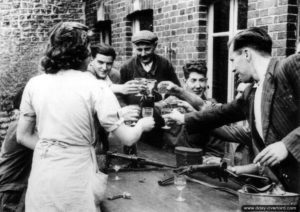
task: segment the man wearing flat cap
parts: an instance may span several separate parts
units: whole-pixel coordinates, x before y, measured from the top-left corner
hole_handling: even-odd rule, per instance
[[[168,60],[163,57],[156,54],[155,51],[157,44],[158,38],[152,31],[142,30],[133,35],[132,41],[136,55],[130,59],[121,67],[120,74],[120,83],[123,84],[135,78],[140,78],[153,79],[157,80],[157,84],[161,81],[171,81],[176,84],[181,85],[179,81],[172,65]],[[158,146],[162,145],[162,141],[159,141],[162,136],[162,131],[160,127],[156,127],[156,128],[143,137],[148,137],[153,145],[154,139]],[[140,97],[134,94],[124,96],[124,101],[127,104],[140,104]],[[158,94],[155,95],[155,101],[161,100],[161,96]],[[149,135],[153,133],[153,136]]]

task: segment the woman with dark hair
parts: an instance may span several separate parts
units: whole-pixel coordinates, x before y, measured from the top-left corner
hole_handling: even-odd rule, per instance
[[[47,211],[68,211],[77,212],[87,211],[92,212],[100,210],[94,195],[94,189],[104,189],[93,186],[95,175],[95,156],[93,145],[95,138],[95,127],[94,122],[96,116],[105,130],[112,133],[126,145],[131,145],[138,140],[143,131],[147,131],[153,128],[154,124],[153,118],[146,118],[140,119],[135,127],[127,127],[118,116],[119,105],[116,98],[108,87],[86,70],[89,59],[90,52],[88,36],[88,28],[83,24],[72,22],[65,22],[57,24],[51,33],[45,56],[42,61],[46,74],[32,78],[27,84],[22,98],[20,118],[18,123],[17,136],[18,142],[34,150],[33,162],[26,197],[26,211],[34,212]]]

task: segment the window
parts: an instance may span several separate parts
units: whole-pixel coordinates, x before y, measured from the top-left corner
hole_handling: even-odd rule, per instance
[[[247,14],[248,0],[218,0],[209,6],[208,27],[208,58],[207,62],[208,70],[208,83],[212,89],[208,91],[208,95],[214,98],[221,103],[225,103],[232,100],[234,97],[234,92],[236,85],[234,78],[234,75],[231,70],[231,65],[228,59],[228,52],[227,43],[238,31],[247,28]]]
[[[150,10],[144,10],[138,11],[130,15],[129,18],[132,22],[132,32],[133,34],[141,30],[146,30],[153,31],[153,10],[149,9]]]
[[[96,28],[96,32],[98,32],[98,35],[97,40],[101,43],[105,43],[111,45],[111,22],[109,19],[109,15],[105,6],[105,5],[104,1],[100,1],[96,3],[97,7],[97,22],[95,28]]]

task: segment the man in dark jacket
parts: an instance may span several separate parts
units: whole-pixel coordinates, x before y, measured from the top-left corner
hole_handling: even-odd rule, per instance
[[[17,143],[16,135],[17,125],[18,120],[17,119],[10,123],[9,127],[5,138],[1,148],[0,161],[0,211],[5,212],[21,212],[25,210],[24,204],[28,178],[30,173],[31,168],[32,158],[33,151]],[[17,94],[14,100],[14,108],[19,109],[22,92]]]
[[[171,81],[176,84],[180,85],[179,81],[172,65],[168,60],[156,54],[155,51],[157,44],[158,38],[152,31],[142,30],[133,35],[132,41],[136,54],[137,55],[133,57],[122,66],[120,72],[120,83],[123,84],[131,80],[138,78],[155,79],[158,83],[161,81]],[[163,131],[161,128],[162,124],[160,124],[162,120],[155,117],[159,117],[157,113],[155,112],[154,116],[156,120],[156,127],[151,131],[143,134],[142,140],[153,145],[160,147],[163,145],[162,137]],[[124,96],[124,101],[127,105],[136,104],[140,104],[140,97],[133,94]],[[154,92],[155,101],[161,100],[161,96]]]
[[[300,127],[300,55],[293,55],[281,61],[271,57],[272,41],[270,37],[264,30],[254,27],[243,31],[237,34],[229,43],[229,51],[230,59],[233,64],[233,68],[236,73],[242,82],[254,82],[246,90],[242,97],[232,102],[219,107],[183,115],[175,112],[168,117],[180,123],[184,123],[188,131],[192,133],[201,129],[210,129],[241,120],[248,119],[250,129],[251,129],[253,151],[256,156],[253,162],[265,166],[265,174],[274,180],[280,182],[284,188],[288,191],[300,193]]]

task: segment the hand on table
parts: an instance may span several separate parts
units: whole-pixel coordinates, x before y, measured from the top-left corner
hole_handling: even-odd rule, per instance
[[[269,166],[273,166],[280,163],[282,161],[288,156],[288,151],[284,143],[282,142],[276,142],[274,143],[269,145],[265,148],[255,157],[254,162],[255,163],[259,163],[263,165]]]
[[[221,162],[221,158],[220,157],[212,156],[208,156],[210,157],[205,157],[203,160],[203,164],[220,164]]]

